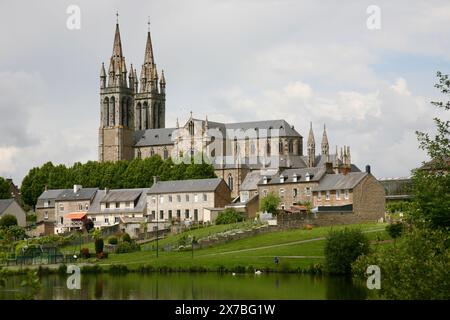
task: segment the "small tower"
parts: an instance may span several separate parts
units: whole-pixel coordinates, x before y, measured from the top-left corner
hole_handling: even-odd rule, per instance
[[[104,64],[102,64],[100,75],[100,111],[101,117],[99,132],[99,161],[115,161],[134,158],[133,142],[134,121],[133,96],[132,87],[128,86],[126,65],[122,50],[122,46],[119,27],[119,23],[117,21],[116,26],[113,47],[113,51],[110,60],[108,72],[108,79],[105,71]],[[132,76],[129,80],[133,80]]]
[[[314,167],[315,165],[315,141],[312,126],[312,121],[310,124],[310,128],[308,140],[307,144],[308,154],[308,167]]]
[[[321,145],[321,154],[326,157],[326,162],[329,162],[329,146],[326,129],[326,127],[324,124],[324,128],[323,135]]]

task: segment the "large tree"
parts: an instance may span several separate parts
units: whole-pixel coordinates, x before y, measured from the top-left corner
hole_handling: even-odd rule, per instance
[[[10,183],[9,185],[8,181],[1,177],[0,178],[0,199],[6,199],[11,198],[10,187]]]

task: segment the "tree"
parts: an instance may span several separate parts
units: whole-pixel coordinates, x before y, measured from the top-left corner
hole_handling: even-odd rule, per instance
[[[345,228],[344,230],[334,231],[330,231],[327,237],[324,251],[325,255],[325,269],[331,274],[351,274],[351,265],[360,255],[369,254],[369,241],[362,231],[357,229],[351,229]]]
[[[267,196],[262,198],[260,202],[260,209],[261,211],[275,214],[280,202],[280,197],[273,192],[270,192]]]
[[[420,132],[416,132],[418,139],[420,148],[426,151],[431,159],[424,167],[413,172],[413,200],[408,217],[415,226],[450,229],[450,124],[450,120],[441,120],[435,116],[434,121],[436,125],[436,135],[432,138],[429,133]],[[435,86],[444,94],[450,94],[450,76],[437,72],[438,82]],[[450,111],[450,101],[445,102],[432,102],[432,104],[445,112]]]
[[[0,177],[0,199],[7,199],[11,198],[10,187],[10,185],[7,180],[3,179],[5,178]]]
[[[221,212],[220,212],[215,222],[217,224],[227,224],[239,222],[243,221],[243,218],[241,214],[237,212],[234,208],[228,208]]]
[[[18,225],[17,219],[16,217],[12,215],[6,214],[0,218],[0,227],[9,227]]]

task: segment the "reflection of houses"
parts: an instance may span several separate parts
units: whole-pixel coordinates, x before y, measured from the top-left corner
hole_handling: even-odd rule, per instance
[[[394,201],[398,201],[409,200],[411,197],[412,180],[411,177],[403,177],[399,178],[383,178],[379,180],[383,186],[385,190],[386,194],[386,201],[390,202]]]
[[[26,226],[26,214],[25,212],[20,206],[15,199],[0,199],[0,218],[6,215],[11,215],[15,217],[16,217],[19,226],[24,227]]]
[[[80,229],[82,228],[83,222],[86,218],[87,213],[98,189],[96,188],[84,188],[79,185],[74,185],[74,188],[65,190],[60,193],[55,200],[55,218],[56,222],[55,229],[55,233],[60,233]]]
[[[230,203],[231,199],[229,188],[223,179],[217,178],[211,179],[184,180],[170,181],[156,181],[147,193],[147,214],[150,221],[175,221],[204,222],[207,208],[221,208]]]
[[[94,222],[94,226],[98,228],[120,224],[122,218],[138,219],[142,222],[144,222],[144,216],[146,213],[146,193],[149,189],[142,188],[140,189],[115,189],[111,190],[107,189],[98,191],[87,213],[89,218]]]

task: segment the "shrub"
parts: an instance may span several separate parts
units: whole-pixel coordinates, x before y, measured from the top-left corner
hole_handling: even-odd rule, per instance
[[[229,208],[225,210],[221,212],[220,212],[215,222],[217,224],[229,224],[243,221],[244,220],[241,214],[236,211],[236,210],[232,208]]]
[[[404,224],[400,222],[395,222],[397,223],[393,223],[386,226],[386,230],[390,237],[394,239],[395,239],[401,236],[403,232],[404,228]]]
[[[81,273],[101,273],[103,271],[101,267],[100,266],[95,264],[96,265],[86,265],[81,267]]]
[[[6,214],[0,218],[0,227],[9,227],[13,226],[18,225],[17,219],[16,217],[12,215]]]
[[[114,265],[114,264],[110,266],[109,271],[110,273],[115,274],[124,274],[128,272],[129,272],[128,267],[125,265],[120,265],[122,264]]]
[[[102,238],[99,238],[95,240],[95,250],[96,254],[98,254],[102,252],[103,252],[104,244],[104,242]]]
[[[126,253],[138,251],[140,250],[140,246],[137,243],[133,242],[123,242],[119,244],[118,245],[115,250],[115,253],[119,254],[124,253]]]
[[[125,242],[131,243],[131,239],[132,240],[129,234],[128,233],[124,233],[122,237],[122,241]]]
[[[113,237],[115,236],[111,237],[108,239],[108,243],[111,245],[116,245],[118,244],[118,240],[117,237]]]
[[[450,258],[450,236],[448,231],[415,229],[410,232],[406,233],[396,242],[395,246],[381,246],[374,252],[368,255],[360,256],[352,265],[352,271],[354,276],[359,277],[365,277],[368,265],[379,265],[381,273],[381,290],[377,290],[378,294],[383,298],[397,300],[411,300],[433,299],[446,300],[450,299]]]
[[[67,274],[67,265],[63,264],[61,264],[60,266],[59,264],[58,270],[58,274],[63,275]]]
[[[275,214],[280,202],[280,197],[273,192],[270,192],[267,196],[262,198],[260,202],[260,209],[261,211],[270,213]]]
[[[366,236],[359,229],[349,229],[345,228],[344,230],[334,231],[330,231],[327,238],[324,251],[325,255],[325,265],[326,271],[332,274],[351,274],[351,264],[361,255],[369,253],[369,242]]]
[[[80,251],[80,255],[81,257],[86,259],[90,258],[90,255],[89,248],[82,248]]]

